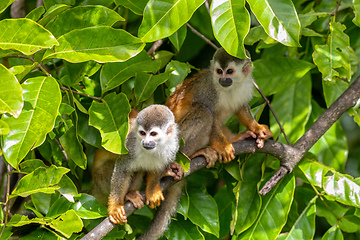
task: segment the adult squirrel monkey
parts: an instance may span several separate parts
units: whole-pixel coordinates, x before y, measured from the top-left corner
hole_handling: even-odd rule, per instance
[[[143,198],[138,190],[142,183],[145,173],[146,175],[146,187],[145,192],[146,204],[153,208],[159,206],[164,197],[160,185],[161,177],[168,172],[170,165],[174,163],[177,151],[179,150],[178,128],[172,113],[166,106],[158,105],[152,105],[137,113],[133,111],[130,115],[130,129],[125,144],[128,150],[128,154],[124,155],[118,155],[102,150],[96,152],[93,168],[93,177],[94,183],[91,192],[99,201],[105,205],[108,196],[108,211],[110,221],[116,224],[123,224],[127,222],[124,207],[125,200],[130,200],[137,209],[143,207]],[[180,176],[169,174],[177,178]]]
[[[180,129],[180,136],[186,141],[181,151],[191,158],[202,155],[206,158],[209,167],[213,166],[217,159],[221,162],[230,162],[235,156],[235,152],[231,142],[242,140],[248,137],[256,138],[257,146],[262,149],[264,139],[271,138],[273,134],[266,125],[262,125],[257,122],[251,114],[248,102],[251,100],[253,92],[252,73],[252,65],[250,59],[239,59],[228,54],[223,48],[219,48],[214,55],[210,67],[200,72],[193,77],[185,80],[170,96],[166,104],[175,115],[175,120],[178,124]],[[249,130],[238,134],[232,134],[228,128],[224,125],[225,121],[234,113],[240,122]],[[210,146],[205,147],[209,142]],[[246,53],[250,58],[250,53]]]

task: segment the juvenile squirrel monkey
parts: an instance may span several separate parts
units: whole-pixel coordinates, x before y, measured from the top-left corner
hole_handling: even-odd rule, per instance
[[[124,207],[125,200],[130,200],[137,209],[143,207],[143,198],[138,190],[140,187],[145,174],[146,174],[146,187],[145,192],[146,204],[153,208],[159,206],[164,197],[160,185],[161,178],[167,171],[170,166],[175,160],[176,154],[179,148],[178,132],[178,128],[172,113],[166,106],[158,105],[151,105],[138,113],[135,119],[133,111],[130,116],[130,129],[125,144],[128,150],[128,154],[124,155],[118,155],[103,151],[97,152],[93,169],[94,185],[91,192],[98,198],[100,202],[104,203],[104,196],[109,196],[108,201],[109,220],[115,224],[123,224],[127,222]],[[106,184],[110,185],[110,192],[107,188]],[[108,175],[112,173],[111,181]]]
[[[257,146],[262,149],[264,139],[271,138],[273,134],[266,125],[262,125],[257,122],[251,114],[249,105],[248,104],[252,97],[253,92],[252,73],[252,65],[250,59],[239,59],[228,54],[223,48],[219,48],[214,55],[209,68],[202,71],[197,74],[192,78],[187,79],[181,84],[176,89],[170,96],[166,104],[173,112],[180,129],[180,136],[186,141],[181,151],[191,158],[202,155],[206,158],[209,167],[213,166],[217,158],[221,162],[230,162],[235,156],[235,152],[231,142],[242,140],[248,137],[256,138]],[[224,125],[225,121],[234,113],[240,122],[249,130],[235,135]],[[204,147],[209,143],[210,147]],[[250,58],[250,53],[246,53]]]

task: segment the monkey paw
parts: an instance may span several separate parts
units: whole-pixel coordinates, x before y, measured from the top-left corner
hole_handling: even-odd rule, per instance
[[[220,163],[225,163],[229,162],[233,159],[235,158],[235,150],[232,145],[231,143],[228,144],[219,148],[220,147],[215,148],[218,154],[218,158]]]
[[[171,163],[171,164],[167,170],[164,174],[163,177],[167,176],[171,176],[172,177],[176,180],[178,180],[182,178],[184,171],[183,167],[179,164],[175,162],[173,163]]]
[[[260,123],[254,131],[257,136],[256,140],[257,146],[258,148],[262,148],[264,145],[264,140],[265,140],[273,136],[273,134],[268,127],[268,126],[261,124]]]
[[[207,162],[207,168],[213,167],[218,158],[217,153],[212,147],[206,147],[201,149],[191,156],[191,159],[200,156],[204,156]]]
[[[139,191],[135,190],[134,191],[130,191],[125,197],[125,200],[128,200],[133,203],[134,207],[140,209],[144,206],[143,198],[141,194],[140,195]]]
[[[160,205],[162,203],[160,202],[164,200],[164,197],[162,191],[160,190],[161,191],[156,191],[156,192],[150,195],[151,194],[146,194],[151,196],[146,196],[146,203],[150,208],[154,208]]]
[[[112,206],[114,205],[109,205],[108,210],[109,215],[109,219],[112,223],[116,224],[120,224],[122,225],[127,222],[127,218],[125,212],[124,205]]]

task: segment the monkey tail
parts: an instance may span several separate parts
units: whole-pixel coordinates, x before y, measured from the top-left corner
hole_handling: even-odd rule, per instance
[[[158,209],[149,227],[145,233],[138,238],[138,240],[158,240],[163,234],[166,230],[168,226],[171,221],[171,218],[176,212],[179,200],[182,194],[183,189],[185,184],[185,180],[182,180],[170,187],[166,192],[164,197],[165,199]]]

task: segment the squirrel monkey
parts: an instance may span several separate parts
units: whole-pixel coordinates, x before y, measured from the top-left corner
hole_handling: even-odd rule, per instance
[[[146,204],[153,208],[159,206],[164,197],[160,185],[161,177],[166,174],[169,167],[175,160],[176,154],[179,148],[178,129],[173,113],[165,106],[159,105],[152,105],[139,112],[135,118],[136,112],[130,112],[130,129],[125,144],[128,150],[128,154],[124,155],[118,155],[102,150],[96,152],[93,170],[93,175],[94,183],[91,192],[104,206],[108,195],[108,211],[110,221],[116,224],[123,224],[127,222],[124,207],[125,200],[130,200],[137,209],[143,207],[143,198],[138,190],[141,186],[144,175],[146,174],[146,187],[145,192]],[[171,176],[177,177],[169,173]]]
[[[231,142],[242,140],[248,137],[256,138],[257,146],[262,149],[264,139],[271,138],[273,134],[266,125],[262,125],[257,122],[251,114],[248,102],[251,100],[253,92],[252,74],[252,65],[250,59],[239,59],[228,54],[223,48],[219,48],[214,55],[209,68],[202,71],[197,74],[192,78],[187,79],[181,84],[176,89],[170,96],[166,104],[173,112],[180,129],[180,136],[186,141],[181,151],[191,158],[202,155],[206,158],[209,167],[213,166],[217,159],[221,162],[228,162],[235,158],[235,152]],[[224,125],[225,121],[234,113],[240,122],[249,130],[238,134],[232,134],[228,128]],[[209,142],[210,146],[205,147]],[[250,58],[250,53],[246,53]]]

